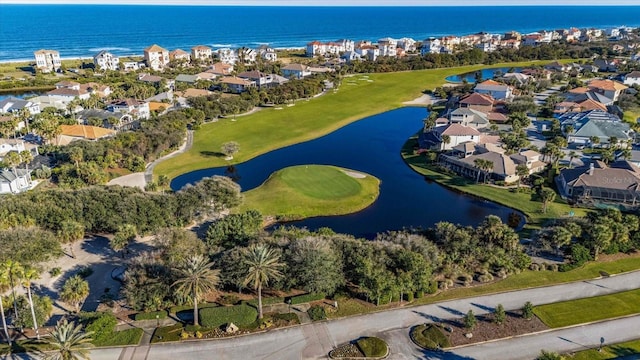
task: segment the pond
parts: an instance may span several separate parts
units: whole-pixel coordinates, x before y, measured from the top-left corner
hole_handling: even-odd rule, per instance
[[[312,218],[292,223],[298,226],[305,226],[312,230],[328,226],[337,232],[352,234],[358,237],[373,238],[376,233],[414,227],[427,228],[440,221],[447,221],[464,225],[477,225],[488,215],[495,214],[505,220],[513,210],[488,201],[458,193],[425,179],[406,165],[400,155],[400,151],[405,141],[422,127],[422,119],[427,115],[424,108],[401,108],[357,121],[323,137],[270,152],[235,166],[205,169],[181,175],[172,181],[171,188],[177,190],[204,177],[215,175],[226,175],[235,179],[245,191],[258,186],[266,180],[271,173],[289,166],[305,164],[316,164],[333,165],[371,174],[381,180],[380,196],[371,206],[355,214]]]
[[[1,101],[10,97],[21,98],[21,99],[34,97],[39,96],[43,94],[42,92],[18,92],[16,93],[0,93],[0,101]]]
[[[472,72],[446,77],[446,82],[457,83],[461,83],[465,80],[469,83],[475,83],[477,74],[480,74],[482,81],[489,79],[493,79],[496,74],[504,74],[508,72],[518,72],[522,69],[518,67],[513,68],[505,67],[500,68],[494,68],[484,69]]]

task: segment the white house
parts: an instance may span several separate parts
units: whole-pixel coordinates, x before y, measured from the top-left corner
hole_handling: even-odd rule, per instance
[[[81,84],[76,82],[70,81],[62,81],[55,84],[56,89],[50,91],[46,93],[49,97],[53,97],[67,103],[77,98],[83,100],[89,99],[90,95],[91,95],[87,88],[81,86]]]
[[[284,77],[288,78],[292,78],[301,79],[312,74],[308,66],[301,64],[293,64],[293,63],[286,66],[281,69]]]
[[[380,52],[380,56],[396,57],[397,53],[397,41],[398,40],[387,37],[378,40],[378,48]]]
[[[145,102],[140,101],[133,99],[126,99],[122,100],[118,100],[111,103],[107,106],[107,110],[111,112],[118,113],[122,113],[131,114],[134,118],[141,119],[147,119],[150,117],[150,113],[149,104]]]
[[[169,51],[155,44],[144,49],[144,58],[148,66],[154,70],[162,70],[165,66],[169,64],[170,60],[169,55]]]
[[[132,71],[136,71],[140,69],[145,67],[145,64],[141,62],[135,61],[126,61],[121,63],[124,71],[127,72]]]
[[[624,80],[624,84],[630,86],[636,85],[640,85],[640,71],[633,71],[633,72],[626,74]]]
[[[169,54],[170,61],[182,62],[184,66],[190,62],[191,62],[191,54],[181,49],[176,49],[172,51]]]
[[[191,48],[191,60],[193,61],[204,60],[208,60],[212,57],[212,52],[211,48],[201,45],[199,45]]]
[[[442,44],[440,40],[434,38],[430,38],[425,40],[422,43],[421,51],[421,55],[423,56],[427,54],[436,54],[441,52]]]
[[[119,65],[120,61],[118,57],[109,52],[105,51],[101,51],[93,57],[95,68],[101,70],[111,70],[115,71],[119,70]]]
[[[233,65],[234,64],[238,61],[238,55],[236,51],[229,48],[222,48],[217,50],[217,55],[218,59],[220,62]]]
[[[273,62],[277,61],[277,54],[275,50],[267,45],[261,45],[257,50],[258,53],[261,58],[267,61]]]
[[[407,52],[411,52],[416,51],[416,42],[414,39],[405,37],[397,40],[397,46],[403,49]]]
[[[513,96],[511,87],[507,85],[499,83],[495,81],[491,80],[487,80],[480,83],[475,86],[474,92],[478,93],[491,95],[494,99],[498,100],[502,100],[511,99]]]
[[[14,151],[19,153],[26,150],[25,145],[23,140],[17,139],[6,139],[0,138],[0,159],[4,159],[4,158],[9,152]]]
[[[58,71],[61,67],[61,59],[58,51],[52,50],[47,50],[43,49],[34,52],[36,63],[36,69],[40,71],[45,73],[53,71]]]
[[[31,178],[29,172],[25,170],[17,168],[15,172],[8,169],[4,169],[0,171],[0,194],[14,194],[29,190],[32,184]]]
[[[0,101],[0,113],[14,113],[23,110],[28,110],[30,115],[35,115],[40,113],[40,108],[39,104],[30,100],[27,100],[14,97],[9,97]]]
[[[450,150],[460,144],[468,142],[478,143],[480,139],[480,132],[476,129],[458,124],[450,124],[443,126],[438,126],[427,132],[421,135],[420,142],[421,149],[422,148],[441,151]]]

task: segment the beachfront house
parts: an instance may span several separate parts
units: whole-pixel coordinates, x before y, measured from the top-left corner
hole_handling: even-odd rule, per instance
[[[277,61],[277,54],[275,50],[267,45],[261,45],[261,46],[257,48],[257,52],[260,57],[264,60],[266,61],[273,62]]]
[[[34,52],[36,64],[36,70],[45,73],[52,72],[52,71],[56,72],[60,70],[61,66],[61,59],[58,51],[42,49]]]
[[[205,62],[210,60],[212,55],[212,49],[206,46],[200,45],[196,46],[191,48],[191,60],[195,62],[197,61],[201,61]]]
[[[191,62],[191,54],[181,49],[175,49],[169,53],[169,57],[170,61],[176,64],[180,64],[184,66]]]
[[[147,65],[152,69],[157,71],[162,69],[169,64],[170,60],[169,55],[169,51],[155,44],[144,49],[144,58]]]
[[[104,71],[109,70],[115,71],[119,70],[120,63],[120,59],[116,56],[109,52],[104,50],[93,56],[93,61],[96,69]]]
[[[216,55],[219,61],[222,63],[233,65],[238,61],[238,55],[237,51],[229,48],[222,48],[217,50]]]

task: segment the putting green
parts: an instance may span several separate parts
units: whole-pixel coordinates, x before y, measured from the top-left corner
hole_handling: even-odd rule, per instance
[[[244,193],[244,202],[239,211],[250,209],[256,209],[264,214],[284,219],[298,219],[316,216],[331,215],[341,215],[356,212],[365,208],[374,202],[379,194],[379,180],[370,175],[333,166],[317,165],[302,165],[285,168],[274,173],[261,186]]]

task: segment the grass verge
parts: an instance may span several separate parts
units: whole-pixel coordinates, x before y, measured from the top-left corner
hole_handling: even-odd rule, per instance
[[[93,341],[93,345],[102,347],[109,346],[117,346],[138,345],[143,335],[144,330],[140,328],[133,328],[114,332],[107,338],[102,339],[99,341]]]
[[[569,360],[601,360],[621,358],[632,359],[640,353],[640,339],[613,345],[604,346],[601,351],[594,349],[587,350],[578,352],[571,356],[566,357]]]
[[[271,215],[288,220],[319,216],[348,214],[364,209],[375,201],[379,194],[379,180],[371,175],[358,173],[365,176],[361,178],[348,175],[352,171],[331,166],[317,165],[302,165],[283,169],[274,173],[259,187],[245,192],[243,205],[237,210],[241,212],[250,209],[255,209],[266,215]]]
[[[603,320],[640,313],[640,289],[628,291],[607,295],[573,300],[538,306],[534,307],[534,313],[549,327],[555,328]]]
[[[365,357],[370,358],[379,358],[385,356],[388,352],[388,346],[385,341],[379,338],[375,337],[367,337],[356,340],[356,344]]]

